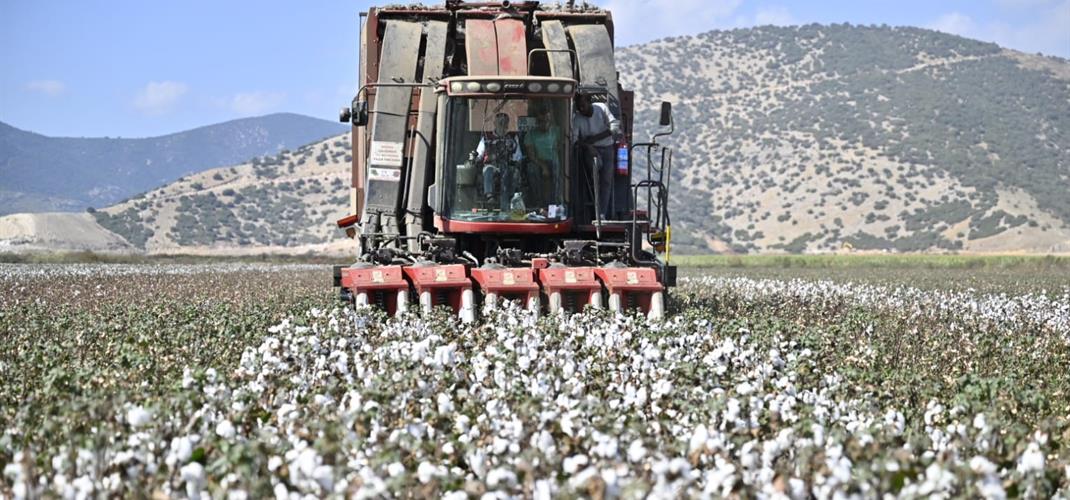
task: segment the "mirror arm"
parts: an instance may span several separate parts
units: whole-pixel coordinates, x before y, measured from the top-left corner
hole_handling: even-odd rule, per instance
[[[670,113],[669,119],[670,117],[669,124],[669,129],[666,131],[656,133],[652,138],[652,142],[656,144],[659,137],[668,136],[674,133],[674,119]]]

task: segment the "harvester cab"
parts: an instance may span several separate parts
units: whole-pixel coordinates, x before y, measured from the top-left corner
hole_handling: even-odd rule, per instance
[[[675,286],[675,268],[667,262],[669,241],[668,184],[672,153],[656,141],[631,144],[634,94],[620,87],[613,59],[612,22],[609,12],[587,6],[542,8],[537,2],[468,4],[449,0],[444,7],[371,8],[361,29],[360,89],[340,118],[353,125],[352,215],[337,222],[357,243],[357,262],[335,269],[335,282],[344,300],[401,314],[414,302],[423,310],[447,306],[467,322],[476,319],[478,311],[512,299],[535,313],[577,311],[587,307],[641,310],[653,319],[664,315],[666,287]],[[596,101],[616,128],[591,140],[578,140],[573,125],[577,102]],[[647,160],[634,176],[633,157]],[[663,106],[662,125],[671,124],[668,106]]]

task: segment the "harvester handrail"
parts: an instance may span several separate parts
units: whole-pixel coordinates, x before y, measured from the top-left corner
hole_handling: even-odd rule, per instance
[[[540,48],[536,48],[529,51],[527,58],[527,67],[530,69],[532,65],[532,56],[536,53],[568,53],[570,56],[570,64],[572,71],[572,77],[574,80],[579,73],[576,61],[576,51],[571,49],[560,49]]]

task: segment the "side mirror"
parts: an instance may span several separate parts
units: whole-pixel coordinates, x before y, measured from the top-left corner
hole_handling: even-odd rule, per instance
[[[671,103],[666,101],[661,102],[660,119],[660,126],[669,126],[672,122]]]
[[[427,190],[428,206],[436,213],[440,214],[444,212],[444,208],[440,202],[438,189],[436,184],[431,184]]]
[[[366,126],[368,122],[368,116],[367,101],[358,101],[353,104],[353,112],[352,121],[353,125],[360,127],[361,126]]]

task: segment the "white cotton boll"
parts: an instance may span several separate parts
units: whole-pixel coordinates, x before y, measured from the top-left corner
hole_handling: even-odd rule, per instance
[[[409,434],[418,439],[422,440],[427,433],[427,425],[423,423],[417,423],[406,426],[406,430]]]
[[[192,462],[182,467],[180,471],[180,477],[185,482],[187,495],[191,498],[200,498],[200,492],[203,488],[205,480],[204,470],[202,465],[197,462]]]
[[[243,490],[229,490],[227,493],[227,500],[248,500],[248,493]]]
[[[632,441],[628,448],[627,453],[629,461],[634,462],[640,462],[646,455],[646,450],[641,440],[637,439]]]
[[[736,481],[735,476],[735,466],[718,456],[716,459],[716,467],[706,471],[705,478],[706,486],[704,490],[705,496],[716,497],[727,497],[729,493],[734,486]]]
[[[670,472],[683,476],[687,476],[691,470],[691,465],[686,459],[681,457],[673,458],[669,463],[669,468]]]
[[[791,498],[806,498],[808,495],[805,482],[799,478],[790,478],[789,481],[789,488],[791,492]]]
[[[905,429],[905,418],[899,411],[893,410],[889,410],[884,417],[884,422],[886,426],[891,427],[894,431],[895,435],[901,435]]]
[[[689,444],[689,454],[694,454],[698,452],[704,452],[706,447],[706,442],[710,436],[705,425],[700,424],[692,431]]]
[[[278,456],[271,456],[268,461],[268,470],[271,472],[275,472],[283,463],[283,459]]]
[[[277,410],[276,415],[276,419],[280,424],[283,423],[288,422],[292,414],[295,414],[297,410],[296,406],[290,403],[285,403]],[[369,409],[366,406],[365,410]]]
[[[1045,461],[1044,454],[1040,451],[1038,443],[1031,442],[1021,456],[1018,462],[1017,470],[1024,475],[1027,475],[1036,472],[1043,472]]]
[[[545,430],[541,430],[537,435],[532,435],[532,440],[535,446],[545,455],[549,456],[555,453],[555,444],[551,434]]]
[[[563,470],[568,474],[574,474],[579,468],[588,464],[589,460],[586,455],[581,454],[565,458],[562,464]]]
[[[405,469],[404,465],[399,462],[394,462],[389,464],[387,468],[387,472],[390,477],[396,477],[404,473]]]
[[[926,496],[938,493],[945,493],[950,491],[956,482],[955,475],[938,464],[934,463],[926,467],[925,477],[918,490],[921,495]]]
[[[598,470],[594,467],[587,467],[569,479],[569,485],[575,489],[579,489],[587,485],[590,480],[598,475]]]
[[[292,450],[287,453],[287,457],[291,459],[289,466],[290,473],[296,481],[300,481],[304,478],[310,478],[317,481],[317,468],[320,462],[320,458],[314,449],[306,447],[297,452],[297,450]]]
[[[737,385],[735,389],[738,394],[743,395],[749,395],[755,391],[755,387],[748,382],[744,382],[738,385]]]
[[[477,449],[474,453],[468,455],[467,460],[471,470],[476,476],[481,478],[485,476],[486,472],[486,457],[485,453]]]
[[[457,417],[454,423],[454,429],[457,433],[462,434],[467,433],[470,428],[470,418],[465,415],[461,415]]]
[[[726,422],[736,423],[739,419],[741,409],[741,405],[740,401],[734,398],[728,399],[728,401],[723,420]]]
[[[417,469],[417,479],[423,484],[430,482],[435,476],[439,474],[439,468],[427,462],[421,462]]]
[[[938,421],[944,410],[944,406],[932,400],[927,404],[927,408],[924,414],[924,421],[926,425],[932,425]]]
[[[439,393],[436,399],[437,409],[440,414],[444,414],[453,413],[454,407],[452,400],[448,394],[444,393]]]
[[[562,366],[562,378],[567,379],[571,378],[575,372],[575,361],[569,360]]]
[[[560,424],[562,431],[567,435],[574,438],[574,433],[575,431],[573,422],[570,414],[566,413],[561,419]]]
[[[753,469],[759,464],[759,456],[755,449],[758,447],[758,441],[752,440],[744,444],[739,453],[740,464],[746,469]]]
[[[535,482],[533,494],[534,500],[551,500],[553,497],[553,484],[550,480],[542,479]]]
[[[980,456],[975,456],[969,460],[970,469],[976,474],[991,474],[996,472],[997,468],[994,464],[984,457]]]
[[[504,453],[509,447],[510,441],[497,436],[496,435],[493,439],[491,447],[491,451],[493,454],[500,455]]]
[[[442,496],[442,500],[468,500],[469,497],[467,493],[463,491],[453,491],[446,493]]]
[[[989,500],[1003,500],[1007,498],[1006,492],[997,476],[986,476],[986,478],[975,483],[980,493],[980,497]]]
[[[472,363],[472,368],[475,382],[482,382],[487,376],[491,365],[490,361],[481,354],[476,356]]]
[[[3,477],[10,478],[17,482],[24,481],[26,473],[20,462],[23,460],[21,451],[15,455],[15,459],[12,463],[6,464],[3,470]]]
[[[824,446],[825,440],[825,430],[823,425],[814,422],[811,426],[811,432],[813,435],[813,440],[816,445],[820,446]]]
[[[493,488],[501,486],[510,487],[516,485],[517,477],[513,471],[503,468],[497,468],[490,471],[487,475],[486,483]]]
[[[617,455],[619,447],[618,441],[611,437],[603,435],[599,435],[598,443],[592,450],[593,454],[606,458],[611,458]]]
[[[228,419],[224,419],[218,423],[215,429],[216,434],[224,439],[228,440],[233,439],[236,433],[235,427],[233,425]]]
[[[648,397],[648,391],[645,386],[641,386],[636,392],[635,401],[635,406],[642,406],[647,403]]]
[[[435,351],[433,361],[434,364],[439,367],[448,366],[452,366],[454,362],[456,349],[456,343],[451,343],[444,346],[438,346]]]
[[[189,367],[184,367],[183,372],[182,380],[181,384],[184,389],[188,389],[195,383],[195,379],[193,378],[192,371]]]
[[[289,498],[289,494],[288,490],[285,485],[280,482],[276,484],[273,490],[276,500],[286,500]]]
[[[75,492],[75,498],[81,499],[90,498],[94,490],[93,482],[86,474],[75,479],[72,483],[73,488]]]
[[[73,486],[68,484],[66,476],[63,474],[58,474],[53,477],[52,484],[53,490],[60,496],[64,498],[74,498],[75,495]]]
[[[334,482],[332,468],[327,465],[320,465],[315,467],[310,477],[319,484],[320,488],[324,491],[332,491]]]
[[[137,428],[148,424],[151,420],[151,414],[144,408],[140,406],[134,406],[128,410],[126,417],[127,423],[131,426]]]
[[[974,417],[973,424],[973,428],[984,431],[988,429],[988,425],[986,417],[983,413],[979,413]]]
[[[666,395],[672,391],[673,387],[671,382],[665,379],[660,379],[653,385],[652,390],[655,398],[659,398]]]
[[[183,464],[188,461],[192,455],[193,447],[193,442],[189,436],[177,437],[172,439],[165,462],[170,467],[174,467],[179,464]]]

